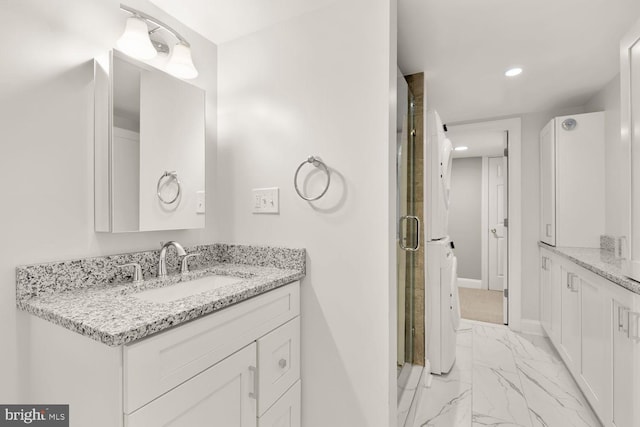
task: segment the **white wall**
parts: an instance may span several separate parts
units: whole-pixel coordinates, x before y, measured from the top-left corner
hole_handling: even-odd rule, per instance
[[[395,223],[395,106],[389,111],[389,101],[395,102],[396,70],[395,1],[375,0],[345,0],[277,26],[219,46],[219,173],[226,181],[218,200],[225,205],[223,239],[243,243],[274,244],[308,249],[307,277],[302,282],[302,389],[303,425],[307,427],[387,427],[395,424]],[[320,156],[333,169],[330,191],[319,203],[306,203],[294,193],[293,176],[297,166],[311,154]],[[280,187],[280,215],[251,215],[251,188]],[[300,182],[312,168],[305,167]],[[312,183],[310,193],[318,189]]]
[[[482,223],[481,219],[482,209],[482,157],[470,157],[468,158],[453,158],[451,178],[451,197],[449,213],[449,233],[456,246],[455,251],[458,262],[458,277],[472,279],[481,280],[481,273],[482,267],[481,263],[482,253],[481,237]]]
[[[617,75],[586,104],[586,112],[605,111],[605,195],[606,199],[605,212],[605,233],[614,236],[626,235],[628,231],[629,217],[629,184],[630,180],[629,161],[629,148],[621,142],[621,123],[620,76]]]
[[[207,173],[208,208],[206,229],[186,232],[156,232],[115,235],[96,234],[93,230],[93,101],[91,83],[93,73],[92,58],[113,46],[123,29],[124,23],[118,10],[119,1],[49,0],[10,0],[1,2],[0,21],[0,135],[2,150],[0,156],[0,176],[2,181],[0,271],[0,402],[28,402],[28,346],[29,316],[15,309],[15,269],[16,265],[157,248],[161,240],[175,239],[187,245],[216,241],[215,213],[216,135],[216,46],[181,25],[144,0],[133,0],[126,3],[151,14],[173,26],[191,42],[195,61],[201,76],[194,82],[207,90],[207,133],[206,160],[209,166]]]

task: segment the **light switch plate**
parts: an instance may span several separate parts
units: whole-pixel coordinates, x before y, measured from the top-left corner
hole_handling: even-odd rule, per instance
[[[205,191],[196,191],[196,213],[200,214],[204,214],[205,212]]]
[[[279,213],[279,188],[275,187],[271,188],[261,188],[252,190],[252,212],[256,214],[262,214],[266,213],[270,214]]]

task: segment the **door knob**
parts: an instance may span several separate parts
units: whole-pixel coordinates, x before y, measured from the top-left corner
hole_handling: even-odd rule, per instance
[[[496,234],[497,232],[496,228],[493,228],[489,231],[492,231],[490,232]]]

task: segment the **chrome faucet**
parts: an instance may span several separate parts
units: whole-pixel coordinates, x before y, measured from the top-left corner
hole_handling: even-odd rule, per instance
[[[158,269],[158,278],[165,278],[167,274],[166,265],[166,255],[167,249],[171,246],[175,247],[176,251],[179,256],[185,256],[186,254],[184,248],[177,242],[173,241],[169,241],[165,243],[161,247]]]

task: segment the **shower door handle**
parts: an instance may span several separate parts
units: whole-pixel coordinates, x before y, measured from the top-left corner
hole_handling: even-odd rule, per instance
[[[418,217],[414,216],[402,216],[399,221],[400,230],[400,234],[399,245],[402,250],[414,252],[419,250],[420,244],[420,221]],[[404,231],[403,225],[407,220],[412,220],[415,225],[415,246],[409,247],[405,245],[403,240],[404,236],[403,229]]]

